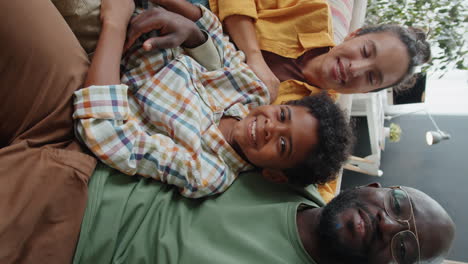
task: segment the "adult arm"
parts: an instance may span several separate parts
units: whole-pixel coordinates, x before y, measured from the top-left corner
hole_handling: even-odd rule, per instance
[[[188,54],[209,70],[213,70],[221,68],[222,64],[222,52],[218,51],[214,42],[201,20],[203,13],[199,7],[192,5],[184,0],[181,0],[183,4],[178,1],[166,1],[174,4],[170,9],[175,11],[182,12],[185,16],[169,11],[162,8],[153,8],[143,12],[133,19],[132,19],[128,35],[128,39],[125,45],[125,49],[130,48],[139,37],[143,34],[154,30],[158,30],[159,36],[148,38],[143,44],[143,48],[148,51],[153,49],[164,48],[174,48],[180,46],[184,47]],[[188,16],[187,12],[192,14],[189,20]]]
[[[244,52],[246,56],[246,62],[260,79],[266,84],[270,93],[270,102],[272,102],[276,99],[280,83],[278,78],[274,74],[268,66],[264,59],[260,49],[259,43],[257,37],[253,18],[245,15],[231,15],[225,18],[224,23],[230,36],[238,48]]]
[[[196,21],[201,18],[202,14],[202,12],[200,8],[192,4],[186,0],[150,0],[150,1],[163,7],[167,10],[181,15],[195,22]]]
[[[101,4],[101,14],[102,28],[94,56],[85,82],[85,86],[96,85],[120,84],[120,61],[125,41],[127,25],[135,7],[133,0],[103,0]]]
[[[143,48],[148,51],[157,48],[174,48],[180,46],[188,48],[193,48],[199,46],[205,42],[207,38],[203,32],[197,27],[194,22],[183,16],[159,7],[157,8],[152,8],[141,13],[133,19],[130,24],[130,28],[128,34],[128,39],[125,45],[125,49],[128,49],[141,35],[149,32],[155,30],[159,31],[159,36],[150,38],[143,43]]]

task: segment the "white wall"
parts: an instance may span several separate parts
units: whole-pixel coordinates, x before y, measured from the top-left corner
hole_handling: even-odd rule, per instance
[[[434,76],[429,75],[426,82],[426,88],[425,103],[410,104],[402,105],[389,105],[386,110],[386,114],[391,115],[400,115],[405,113],[414,114],[426,114],[423,112],[413,112],[424,108],[433,115],[468,116],[468,71],[454,70],[453,71],[446,73],[443,78],[439,79]]]
[[[437,79],[434,77],[428,76],[426,87],[426,102],[425,104],[428,110],[431,114],[450,115],[468,115],[468,71],[454,70],[445,75],[442,79]]]

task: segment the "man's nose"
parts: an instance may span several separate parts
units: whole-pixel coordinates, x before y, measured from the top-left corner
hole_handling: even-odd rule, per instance
[[[393,236],[399,232],[410,229],[409,228],[408,223],[398,221],[389,216],[384,210],[381,210],[378,214],[378,225],[380,230],[383,237],[382,237],[384,241],[388,241],[390,243]]]

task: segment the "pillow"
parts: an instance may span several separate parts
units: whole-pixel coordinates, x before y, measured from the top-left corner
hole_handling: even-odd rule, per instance
[[[332,20],[334,33],[334,40],[336,44],[343,42],[345,37],[350,33],[349,31],[352,18],[354,0],[328,0],[330,7],[332,16]]]
[[[95,47],[96,47],[99,36],[101,24],[99,14],[100,16],[100,8],[101,0],[52,0],[52,2],[63,16],[82,46],[88,54],[94,51]]]

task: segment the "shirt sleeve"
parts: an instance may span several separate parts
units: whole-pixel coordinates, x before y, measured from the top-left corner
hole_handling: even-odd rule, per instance
[[[202,12],[202,17],[196,23],[199,28],[209,34],[217,50],[221,57],[223,68],[218,71],[220,75],[219,80],[225,80],[226,75],[229,80],[229,83],[215,81],[210,83],[210,87],[217,88],[208,92],[214,97],[221,98],[239,95],[242,91],[242,99],[235,103],[241,103],[250,107],[266,104],[269,102],[269,97],[268,88],[248,66],[245,62],[245,56],[243,52],[236,49],[233,43],[229,41],[229,37],[224,35],[221,23],[214,13],[200,5]],[[245,110],[241,109],[237,109],[235,112],[226,114],[236,116]],[[246,107],[231,107],[234,108],[242,108],[247,109]],[[223,108],[230,108],[231,106]]]
[[[223,67],[235,68],[239,67],[240,64],[244,64],[245,60],[245,56],[243,52],[236,49],[236,48],[232,42],[230,42],[229,37],[223,33],[222,25],[217,16],[205,7],[200,6],[202,13],[202,17],[196,21],[197,26],[211,37],[214,45],[218,51]]]
[[[256,1],[254,0],[210,0],[210,6],[222,21],[227,17],[233,15],[242,15],[250,17],[256,20],[258,19]]]
[[[175,185],[180,188],[181,194],[187,197],[196,198],[211,195],[222,192],[230,185],[226,183],[227,171],[221,160],[208,159],[203,152],[191,151],[179,146],[169,137],[163,134],[150,135],[145,132],[135,119],[130,117],[126,85],[111,85],[109,86],[92,86],[75,92],[75,110],[73,117],[76,121],[76,134],[100,160],[110,166],[128,175],[139,175],[156,179],[169,184]],[[221,164],[218,168],[223,168],[215,174],[204,171],[207,167],[204,163],[204,159]]]
[[[184,48],[189,56],[193,58],[200,64],[210,71],[218,69],[222,67],[222,60],[221,56],[215,46],[211,37],[207,32],[203,31],[206,36],[207,36],[207,40],[201,45],[197,47],[193,48]]]

